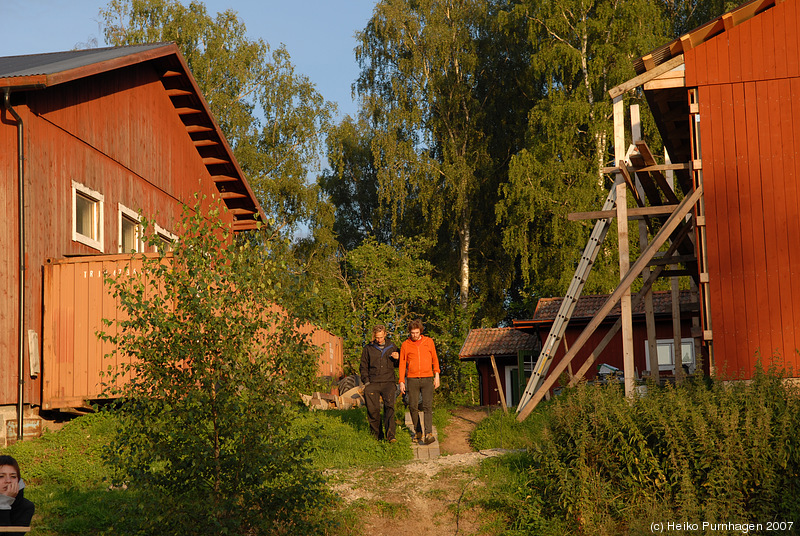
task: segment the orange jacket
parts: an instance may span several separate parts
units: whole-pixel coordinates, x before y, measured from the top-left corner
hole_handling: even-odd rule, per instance
[[[440,369],[438,359],[435,348],[434,341],[429,337],[422,335],[419,341],[406,340],[402,343],[400,351],[400,364],[399,362],[400,376],[399,381],[404,384],[406,376],[410,378],[418,378],[433,377],[435,373],[440,373]]]

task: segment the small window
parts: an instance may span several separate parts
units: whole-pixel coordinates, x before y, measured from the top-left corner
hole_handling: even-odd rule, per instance
[[[72,185],[73,218],[72,227],[72,239],[103,252],[103,195],[73,180]]]
[[[144,251],[144,245],[142,227],[139,216],[136,212],[129,209],[123,205],[119,203],[119,253],[132,253]]]
[[[661,339],[656,341],[657,347],[659,367],[659,371],[674,371],[674,341],[671,339]],[[694,373],[695,365],[694,340],[690,338],[685,338],[681,340],[681,362],[690,373]],[[646,370],[650,371],[649,346],[645,340]]]
[[[155,226],[157,235],[159,239],[159,244],[157,247],[157,251],[163,251],[168,252],[173,250],[174,243],[177,241],[177,236],[156,224]]]

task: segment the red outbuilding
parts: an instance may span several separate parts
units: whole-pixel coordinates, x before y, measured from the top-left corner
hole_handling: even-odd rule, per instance
[[[105,304],[101,285],[96,285],[98,266],[144,249],[138,233],[140,213],[153,221],[166,246],[175,238],[174,227],[185,205],[193,205],[196,194],[222,200],[229,210],[220,216],[236,231],[253,229],[264,213],[175,43],[82,50],[0,58],[0,110],[0,199],[8,211],[0,223],[0,276],[6,283],[0,296],[0,407],[51,408],[74,406],[96,394],[100,348],[93,336],[97,313]],[[63,324],[45,323],[47,313]]]

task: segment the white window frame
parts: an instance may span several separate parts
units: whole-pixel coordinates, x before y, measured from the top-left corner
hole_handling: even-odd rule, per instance
[[[155,230],[157,235],[164,241],[176,242],[178,240],[178,236],[155,223]],[[156,247],[156,251],[160,251],[159,247]]]
[[[104,235],[104,196],[98,192],[89,188],[84,185],[73,180],[71,189],[72,209],[72,240],[81,243],[99,251],[103,253]],[[87,236],[77,231],[77,197],[79,194],[89,199],[94,202],[94,216],[96,224],[96,237]]]
[[[143,237],[143,229],[141,223],[141,218],[138,212],[131,209],[119,203],[118,206],[118,249],[119,253],[143,252],[145,248]],[[131,250],[127,251],[123,250],[123,221],[126,219],[136,222],[135,233],[135,247]]]
[[[670,364],[663,364],[659,363],[659,371],[671,371],[674,373],[675,354],[674,349],[674,339],[658,339],[656,342],[657,346],[668,347],[670,352]],[[682,348],[688,346],[690,350],[691,360],[690,362],[681,363],[688,366],[690,373],[694,373],[696,366],[696,357],[694,344],[694,340],[691,338],[681,338],[681,344]],[[645,357],[646,369],[644,370],[650,371],[650,367],[649,344],[645,341]]]

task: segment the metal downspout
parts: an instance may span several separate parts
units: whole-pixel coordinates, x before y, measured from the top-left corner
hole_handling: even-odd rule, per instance
[[[13,115],[17,122],[18,160],[18,215],[19,249],[19,302],[18,351],[19,355],[18,366],[18,413],[17,438],[20,442],[23,438],[23,427],[24,421],[23,414],[24,384],[24,313],[25,301],[24,297],[25,285],[25,234],[24,201],[24,162],[23,121],[21,117],[10,104],[10,88],[5,88],[4,107]]]

